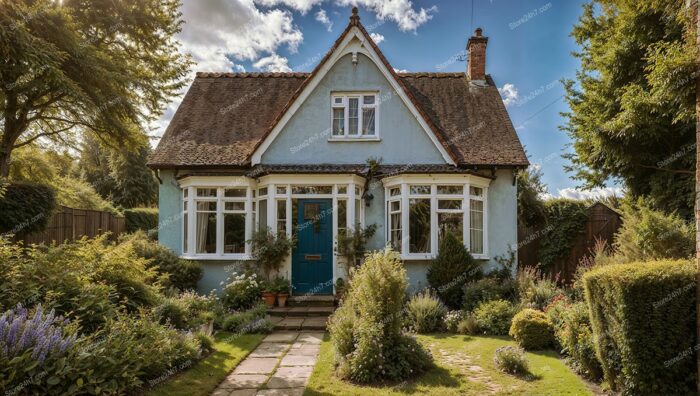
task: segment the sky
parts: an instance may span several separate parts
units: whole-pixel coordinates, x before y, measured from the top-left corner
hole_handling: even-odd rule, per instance
[[[185,23],[178,39],[182,44],[182,51],[191,55],[196,63],[189,78],[193,79],[196,71],[290,71],[309,72],[314,68],[347,25],[352,6],[357,4],[362,22],[396,71],[421,72],[453,72],[467,70],[464,58],[466,42],[476,28],[481,27],[488,38],[486,69],[498,86],[514,125],[533,165],[541,168],[551,196],[578,198],[614,194],[621,195],[621,190],[613,184],[607,189],[582,192],[564,169],[568,162],[561,155],[571,151],[569,137],[559,128],[567,121],[560,113],[568,111],[561,79],[574,79],[580,61],[570,54],[578,49],[570,33],[582,10],[583,0],[337,0],[183,0],[182,12]],[[177,97],[168,107],[157,126],[157,134],[161,134],[182,99]]]

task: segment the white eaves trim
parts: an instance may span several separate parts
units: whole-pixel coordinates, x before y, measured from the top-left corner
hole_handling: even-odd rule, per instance
[[[291,118],[311,94],[326,75],[339,59],[348,54],[362,53],[372,60],[389,82],[393,89],[414,116],[448,164],[456,165],[454,161],[419,112],[402,88],[381,60],[376,52],[370,45],[365,45],[367,39],[358,27],[352,27],[336,50],[332,53],[330,57],[321,67],[273,129],[251,156],[251,165],[256,165],[260,163],[263,155],[287,124]]]

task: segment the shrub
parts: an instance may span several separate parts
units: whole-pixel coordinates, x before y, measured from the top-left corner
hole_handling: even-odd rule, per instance
[[[41,231],[46,227],[56,206],[56,198],[54,190],[50,186],[38,184],[21,182],[14,182],[6,185],[4,197],[0,197],[0,233],[8,233],[20,236],[34,232]]]
[[[431,287],[436,290],[441,300],[451,309],[459,309],[462,301],[463,291],[462,286],[466,283],[480,278],[482,274],[480,264],[469,254],[464,245],[456,236],[451,233],[447,232],[440,243],[439,252],[438,256],[432,261],[427,273],[427,279]]]
[[[452,333],[456,333],[458,330],[458,325],[466,316],[464,311],[457,310],[455,311],[451,311],[447,312],[444,318],[444,327],[448,332]]]
[[[524,268],[518,272],[517,281],[518,293],[521,304],[526,307],[541,310],[549,304],[556,295],[564,294],[554,281],[549,279],[538,271],[532,268]]]
[[[521,347],[527,350],[538,350],[545,349],[552,346],[554,341],[553,328],[547,317],[543,312],[531,309],[525,309],[514,315],[509,333]]]
[[[243,334],[257,332],[266,332],[269,326],[267,323],[267,309],[265,305],[261,303],[250,309],[245,311],[228,314],[223,317],[220,327],[224,330],[236,333]]]
[[[497,348],[494,354],[494,364],[497,369],[506,373],[514,375],[524,375],[529,373],[527,360],[523,349],[511,346]]]
[[[544,311],[553,327],[557,329],[562,327],[565,319],[566,312],[569,308],[570,303],[568,298],[563,294],[554,297],[550,303],[545,307]]]
[[[187,308],[181,300],[174,298],[166,298],[155,310],[156,316],[161,324],[169,324],[178,329],[187,329],[188,315]]]
[[[151,230],[158,230],[159,216],[159,212],[157,208],[134,208],[124,210],[125,226],[127,232],[132,233],[141,230],[147,232]]]
[[[471,312],[482,302],[497,300],[501,299],[510,301],[514,300],[517,294],[516,283],[513,279],[506,279],[502,280],[492,277],[487,277],[477,281],[468,283],[464,286],[463,297],[463,302],[462,309]]]
[[[235,310],[243,310],[251,308],[259,301],[262,290],[262,285],[255,273],[243,273],[241,274],[233,273],[228,279],[223,291],[222,302],[225,308]]]
[[[512,303],[504,300],[495,300],[482,303],[474,310],[474,317],[477,325],[484,334],[495,335],[507,335],[511,325],[511,321],[515,313],[515,308]]]
[[[556,327],[555,334],[558,342],[562,348],[562,352],[566,354],[570,357],[569,362],[577,372],[587,377],[597,381],[602,377],[602,369],[599,361],[596,355],[594,339],[589,317],[587,304],[580,302],[565,306],[560,325]]]
[[[415,331],[419,333],[427,333],[440,330],[444,316],[448,312],[445,306],[436,295],[429,290],[426,290],[413,296],[407,304],[407,313],[408,321]]]
[[[626,262],[664,259],[671,258],[681,259],[690,257],[694,253],[695,241],[694,226],[686,222],[675,214],[667,214],[653,209],[641,199],[634,204],[626,203],[622,206],[624,220],[615,238],[616,255]]]
[[[123,239],[133,245],[136,252],[139,256],[149,260],[148,267],[153,269],[164,278],[163,286],[167,288],[175,288],[181,291],[195,289],[203,274],[203,270],[201,264],[196,261],[182,259],[175,255],[171,250],[155,241],[150,240],[142,230],[137,232]]]
[[[467,314],[459,323],[457,327],[457,333],[462,334],[475,335],[479,333],[479,328],[475,318],[473,314]]]
[[[402,315],[407,284],[405,270],[397,253],[387,250],[367,254],[364,264],[357,269],[349,283],[349,289],[341,305],[332,317],[329,327],[332,343],[336,351],[334,363],[341,378],[363,383],[369,383],[383,380],[398,381],[413,377],[422,373],[432,365],[432,357],[416,340],[402,332]]]
[[[201,350],[205,352],[209,352],[213,350],[214,344],[215,342],[213,337],[208,335],[201,332],[199,332],[194,335],[196,339],[199,344]]]
[[[540,265],[544,268],[549,268],[556,263],[566,259],[576,238],[582,231],[588,217],[588,208],[584,202],[570,199],[553,199],[545,202],[545,210],[546,226],[543,230],[541,237],[542,242],[539,250],[539,257]]]
[[[586,301],[590,309],[595,348],[603,369],[605,379],[613,390],[626,394],[687,394],[696,391],[696,347],[696,270],[692,263],[685,261],[657,261],[608,266],[595,269],[584,275]]]
[[[268,279],[273,271],[278,271],[282,263],[288,255],[294,245],[294,240],[287,237],[286,233],[282,232],[275,234],[267,228],[254,232],[251,242],[252,255],[254,259],[258,264]]]

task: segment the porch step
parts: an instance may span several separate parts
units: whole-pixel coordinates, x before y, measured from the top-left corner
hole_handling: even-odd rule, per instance
[[[300,295],[302,296],[290,296],[287,301],[287,305],[291,307],[335,307],[335,296]]]
[[[300,317],[289,317],[271,316],[270,319],[274,326],[274,330],[292,330],[296,331],[303,330],[318,330],[325,331],[329,316]]]
[[[285,308],[276,307],[268,310],[268,314],[271,316],[282,317],[310,317],[327,316],[333,313],[335,309],[333,306],[296,306],[294,307],[283,307]]]

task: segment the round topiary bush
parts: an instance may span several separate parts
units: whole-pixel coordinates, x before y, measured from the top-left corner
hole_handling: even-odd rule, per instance
[[[525,309],[517,313],[513,318],[509,333],[518,343],[522,347],[527,350],[538,350],[550,347],[554,344],[553,328],[546,314],[540,311],[529,309]]]
[[[524,375],[529,373],[528,362],[523,349],[511,346],[506,346],[496,349],[494,356],[494,364],[497,369],[506,373],[514,375]]]
[[[409,378],[414,378],[432,366],[432,356],[414,338],[404,333],[402,329],[407,283],[406,273],[399,255],[387,248],[386,250],[369,254],[362,265],[354,273],[349,283],[349,288],[341,305],[332,317],[329,327],[331,341],[336,352],[334,363],[338,377],[360,383],[373,383],[381,381],[400,381]]]
[[[513,304],[504,300],[495,300],[482,303],[473,311],[474,318],[478,327],[483,334],[496,335],[507,335],[511,325],[511,321],[516,311]]]

